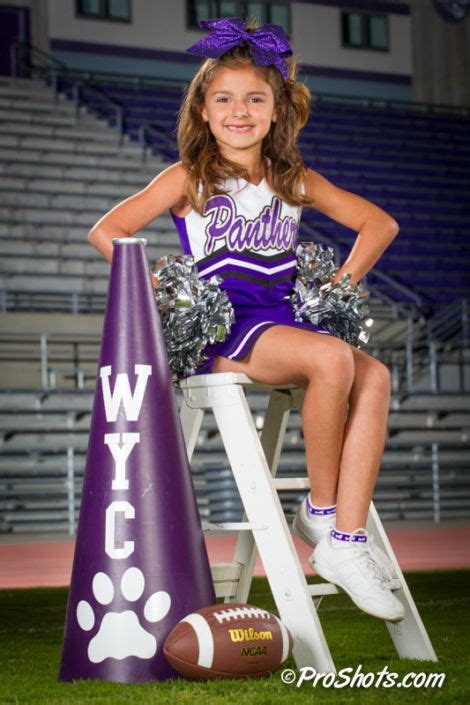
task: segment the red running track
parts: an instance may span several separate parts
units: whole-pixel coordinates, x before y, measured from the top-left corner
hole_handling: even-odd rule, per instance
[[[43,586],[64,586],[69,584],[72,564],[74,545],[73,541],[39,541],[33,542],[20,541],[16,542],[0,543],[0,588],[21,588]],[[387,534],[403,570],[425,570],[470,568],[470,525],[466,526],[430,526],[411,529],[407,528],[388,529]],[[236,537],[212,536],[206,538],[210,563],[227,562],[232,561]],[[312,550],[297,537],[293,537],[305,574],[312,573],[307,560]],[[259,557],[255,566],[255,575],[265,575]]]

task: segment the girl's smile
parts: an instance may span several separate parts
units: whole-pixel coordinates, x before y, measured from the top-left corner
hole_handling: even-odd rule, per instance
[[[252,128],[254,126],[250,125],[228,125],[225,127],[231,131],[236,133],[240,133],[244,134],[249,132]]]

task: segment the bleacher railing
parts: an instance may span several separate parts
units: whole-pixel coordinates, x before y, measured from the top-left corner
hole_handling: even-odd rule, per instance
[[[12,364],[20,362],[28,363],[34,374],[36,370],[42,391],[49,391],[58,387],[58,378],[70,380],[70,386],[76,389],[84,389],[86,381],[90,378],[95,381],[100,344],[100,336],[92,334],[36,332],[0,331],[0,361]]]
[[[60,312],[76,314],[87,313],[102,313],[105,307],[106,295],[97,293],[71,292],[66,292],[62,290],[34,291],[18,290],[1,287],[0,292],[0,311],[5,312],[14,311],[37,312]],[[4,276],[8,276],[7,271]]]
[[[75,535],[85,455],[84,444],[89,429],[83,420],[90,415],[100,346],[100,336],[64,333],[0,331],[0,360],[11,364],[20,362],[37,371],[38,384],[19,389],[3,387],[0,436],[2,462],[0,470],[0,531],[68,531],[71,536]],[[402,417],[398,425],[392,423],[375,499],[383,516],[390,519],[432,518],[436,523],[447,517],[459,517],[470,508],[469,481],[470,456],[465,421],[457,418],[441,428],[439,417],[468,408],[470,374],[459,389],[450,391],[437,385],[429,373],[427,384],[420,386],[421,403],[417,406],[412,403],[417,380],[409,376],[409,350],[406,344],[382,345],[372,342],[369,352],[386,363],[392,370],[393,390],[391,409]],[[199,445],[204,457],[193,468],[201,516],[212,521],[220,520],[220,513],[230,511],[234,521],[239,510],[236,486],[230,479],[220,477],[223,459],[211,426],[204,430]],[[298,472],[303,461],[300,420],[292,419],[288,434],[291,446],[279,473]],[[286,513],[290,514],[302,496],[285,493],[281,498]],[[419,429],[419,436],[394,442],[394,433],[411,429]],[[48,425],[47,415],[63,414],[68,418],[66,423]],[[17,393],[32,397],[30,402],[14,402]],[[263,427],[262,404],[257,411],[257,428]],[[427,415],[427,420],[412,421],[415,413]],[[45,496],[51,509],[41,509]],[[32,438],[40,431],[44,441]],[[70,394],[79,401],[70,402]],[[465,363],[470,370],[470,356]]]
[[[464,341],[468,341],[468,310],[466,302],[452,304],[446,311],[430,320],[424,334],[420,319],[420,309],[423,303],[422,298],[415,292],[381,270],[373,268],[362,281],[373,296],[383,303],[393,305],[396,315],[409,320],[412,331],[406,338],[408,389],[412,389],[421,368],[432,366],[435,371],[443,349],[438,349],[445,332],[458,328],[461,317],[461,329],[466,331],[463,337]],[[71,70],[63,62],[29,44],[16,43],[12,49],[12,76],[34,75],[51,82],[57,96],[61,77],[74,85],[73,93],[76,109],[75,114],[78,121],[81,103],[89,101],[91,94],[100,105],[105,104],[114,111],[119,143],[122,142],[126,121],[126,108],[106,93],[105,89],[92,83],[100,79],[121,85],[126,82],[134,86],[165,85],[179,91],[184,83],[152,78],[145,76],[125,77],[99,72],[87,72]],[[46,292],[40,295],[4,289],[0,291],[0,310],[49,310],[55,305],[61,310],[70,310],[74,313],[101,311],[104,303],[104,296],[97,294]],[[424,104],[408,103],[401,101],[376,101],[358,96],[337,96],[318,94],[315,98],[321,102],[335,97],[349,103],[354,102],[385,107],[400,106],[424,112]],[[330,245],[335,251],[335,259],[339,262],[339,246],[318,227],[302,220],[302,228],[308,235],[310,239]],[[173,142],[160,126],[142,124],[139,132],[142,149],[145,153],[153,132],[165,140],[169,148]],[[448,107],[447,113],[466,114],[465,110],[451,106],[429,106],[427,112],[442,112]],[[403,296],[408,302],[403,303]]]
[[[454,392],[470,391],[470,348],[468,337],[464,343],[464,332],[454,338],[451,346],[447,340],[429,337],[423,340],[423,333],[428,331],[428,321],[414,321],[412,317],[407,317],[404,337],[400,340],[387,340],[383,342],[372,335],[367,348],[368,352],[385,363],[391,371],[393,392],[407,395],[417,390],[435,392],[445,391],[441,382],[440,367],[456,366]],[[75,382],[75,387],[83,389],[88,378],[94,379],[100,344],[100,336],[95,334],[35,332],[0,331],[0,359],[4,362],[14,363],[19,360],[27,360],[36,369],[44,391],[61,387],[59,379],[65,375]],[[91,365],[94,374],[88,373]]]
[[[23,413],[23,428],[8,429],[8,422],[1,422],[0,433],[2,444],[0,475],[0,532],[67,531],[71,537],[75,534],[82,486],[86,452],[84,442],[89,430],[82,423],[80,428],[75,428],[73,418],[62,434],[49,425],[42,407],[55,392],[45,394],[38,393],[34,416],[43,418],[43,434],[45,443],[31,441],[27,413]],[[374,498],[383,518],[395,520],[406,519],[431,519],[438,524],[444,518],[467,516],[470,508],[469,449],[462,432],[452,433],[453,438],[434,440],[421,431],[421,437],[395,442],[391,434],[387,442]],[[191,466],[201,518],[215,522],[225,520],[240,521],[243,514],[235,482],[224,466],[221,444],[210,425],[206,430],[210,435],[209,450],[203,437],[197,446],[201,457]],[[304,468],[303,443],[290,445],[281,459],[279,477],[298,475]],[[291,517],[303,495],[298,492],[281,492],[280,499],[287,516]],[[288,429],[288,436],[295,436],[301,426],[298,419]],[[92,394],[87,397],[87,419],[91,418]],[[264,417],[258,412],[259,428],[263,425]],[[395,402],[400,403],[399,397],[392,399],[392,419]],[[445,399],[435,413],[448,405]],[[75,416],[84,416],[82,408]],[[398,414],[408,413],[399,408]],[[411,419],[414,411],[408,411]],[[17,442],[10,448],[12,440]]]
[[[427,321],[426,326],[426,336],[428,340],[432,340],[436,338],[443,341],[452,341],[461,342],[465,347],[470,344],[470,307],[468,299],[462,299],[453,302],[443,308]]]
[[[158,86],[174,89],[179,93],[187,86],[189,81],[161,76],[156,77],[136,74],[126,75],[109,72],[72,69],[49,53],[44,52],[31,44],[24,42],[17,42],[12,48],[12,78],[30,76],[29,72],[37,69],[32,56],[41,57],[43,61],[48,60],[58,71],[63,70],[69,76],[79,81],[96,83],[114,83],[118,85],[127,85],[135,87],[147,87]],[[379,110],[407,112],[414,112],[426,115],[450,115],[466,117],[470,117],[470,106],[458,106],[449,104],[431,103],[393,99],[377,98],[360,95],[350,95],[315,91],[313,95],[314,102],[321,104],[330,104],[370,108]],[[302,65],[300,65],[300,79],[304,78],[306,74],[302,75]]]
[[[179,97],[187,84],[187,81],[162,77],[152,77],[141,75],[124,76],[107,72],[72,69],[51,55],[28,43],[16,41],[11,47],[11,73],[13,78],[25,77],[39,77],[51,85],[54,93],[54,100],[57,101],[63,83],[71,85],[73,102],[75,107],[75,118],[78,123],[81,107],[85,105],[99,113],[103,108],[113,114],[118,147],[122,146],[130,111],[126,106],[108,93],[102,84],[128,85],[133,88],[138,87],[159,86],[174,91]],[[412,112],[435,115],[448,115],[468,117],[470,113],[470,107],[373,98],[366,96],[315,92],[312,103],[322,105],[353,105],[357,108],[391,111]],[[153,152],[159,151],[165,159],[171,159],[176,152],[175,138],[171,136],[156,122],[141,120],[138,132],[138,140],[141,150],[141,163],[145,164],[149,148]]]
[[[407,320],[406,363],[406,388],[411,394],[416,388],[423,376],[427,376],[431,391],[436,392],[441,389],[441,368],[454,368],[453,376],[456,380],[456,389],[465,390],[470,384],[470,380],[468,372],[470,367],[470,337],[469,304],[468,299],[461,299],[441,308],[418,326],[411,317]]]

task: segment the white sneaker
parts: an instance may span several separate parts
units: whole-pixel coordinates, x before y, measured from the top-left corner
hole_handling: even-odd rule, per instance
[[[334,513],[326,516],[320,515],[315,516],[308,513],[307,500],[306,496],[299,506],[295,515],[292,526],[294,532],[298,535],[308,544],[314,548],[324,536],[328,534],[335,525],[336,514]]]
[[[308,512],[307,501],[306,496],[299,506],[295,515],[292,526],[294,532],[314,549],[324,536],[330,533],[331,529],[335,527],[336,517],[336,513],[325,516],[313,516]],[[394,578],[394,572],[392,564],[385,552],[375,545],[374,539],[371,535],[368,539],[369,547],[375,558],[382,570],[386,579],[390,581]]]
[[[360,609],[367,613],[384,620],[395,622],[402,620],[405,615],[404,607],[390,589],[390,583],[367,543],[355,542],[350,542],[345,546],[336,547],[329,533],[318,544],[309,560],[312,567],[321,577],[343,589]],[[367,530],[358,528],[354,534],[361,533],[367,535]]]
[[[377,546],[375,545],[374,536],[368,536],[368,542],[369,548],[373,555],[376,561],[382,570],[386,579],[390,581],[394,579],[395,575],[394,569],[392,563],[385,552]]]

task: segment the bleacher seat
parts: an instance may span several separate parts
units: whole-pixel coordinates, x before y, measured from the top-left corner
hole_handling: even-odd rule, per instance
[[[389,345],[379,353],[399,357],[386,446],[374,500],[384,519],[411,519],[461,516],[470,508],[469,393],[406,393],[403,339],[409,320],[402,313],[419,313],[406,292],[406,286],[417,293],[430,309],[470,295],[466,246],[470,233],[470,211],[465,198],[468,190],[470,139],[467,120],[453,116],[424,116],[402,112],[314,103],[311,119],[302,136],[301,147],[306,163],[339,185],[382,205],[400,224],[400,232],[376,267],[394,281],[370,277],[377,295],[370,305],[378,337]],[[181,90],[109,85],[104,88],[128,106],[127,134],[120,147],[114,130],[116,116],[101,104],[98,119],[82,108],[80,122],[75,124],[73,106],[63,95],[54,106],[51,91],[41,83],[0,79],[0,210],[1,302],[5,311],[103,311],[110,267],[86,240],[88,229],[111,207],[144,186],[177,155],[174,146],[175,121]],[[21,388],[21,376],[7,389],[0,389],[0,531],[69,530],[78,510],[94,384],[95,360],[76,360],[67,352],[63,361],[51,365],[47,378],[58,388]],[[215,428],[209,421],[202,427],[193,467],[200,515],[213,521],[240,519],[241,504]],[[354,233],[316,211],[304,209],[302,237],[338,243],[343,261],[353,243]],[[167,213],[144,229],[150,259],[181,250],[172,220]],[[306,464],[299,418],[294,413],[289,423],[286,446],[279,475],[302,474]],[[142,120],[156,129],[147,135],[155,154],[142,165],[138,137]],[[303,494],[281,491],[281,500],[288,514],[292,514]],[[255,395],[251,402],[261,429],[265,398]],[[77,388],[77,369],[86,375],[82,388]]]

